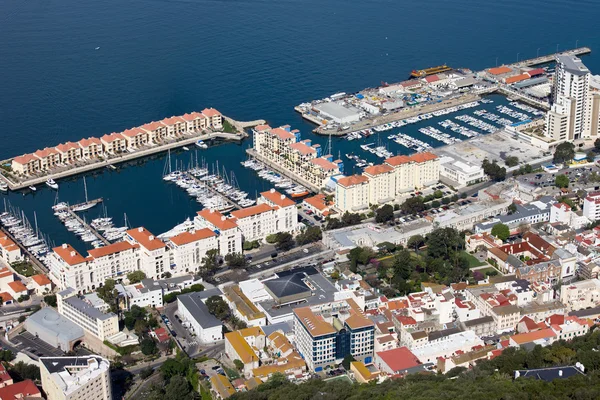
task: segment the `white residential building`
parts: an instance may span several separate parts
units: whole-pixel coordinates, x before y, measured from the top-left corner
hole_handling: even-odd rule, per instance
[[[554,83],[552,93],[554,102],[550,111],[547,115],[545,135],[559,141],[580,139],[585,136],[587,129],[585,122],[588,110],[587,105],[590,83],[590,72],[580,59],[574,56],[562,55],[556,57],[556,72],[554,78]]]
[[[596,221],[596,220],[600,219],[600,192],[595,192],[588,195],[584,200],[583,211],[583,215],[592,221]]]
[[[145,273],[147,278],[156,279],[160,279],[164,273],[169,271],[170,264],[169,249],[165,243],[156,237],[150,232],[142,227],[128,230],[124,240],[134,245],[139,245],[139,269]]]
[[[184,322],[188,323],[193,334],[198,337],[199,341],[204,344],[217,342],[223,339],[223,324],[209,312],[207,306],[204,304],[202,296],[197,292],[185,294],[177,297],[179,315]]]
[[[568,285],[562,285],[560,291],[560,300],[566,307],[568,311],[574,311],[582,309],[591,308],[600,305],[600,280],[596,279],[590,279],[572,283]]]
[[[171,273],[174,275],[180,275],[197,272],[207,252],[210,250],[218,249],[218,235],[210,229],[206,228],[202,228],[191,232],[185,232],[171,238],[168,243],[170,248],[171,256]]]
[[[109,361],[98,356],[63,357],[40,357],[39,363],[42,387],[48,400],[112,400],[112,393]]]
[[[448,183],[453,184],[456,186],[466,186],[486,179],[486,178],[483,168],[479,165],[475,165],[465,161],[455,159],[448,156],[440,158],[440,179],[449,181]]]
[[[124,286],[118,285],[117,289],[125,299],[127,309],[130,309],[134,305],[141,307],[161,307],[163,304],[163,289],[159,282],[157,282],[151,279],[143,279],[140,283]]]
[[[208,209],[203,209],[197,213],[197,215],[194,220],[196,229],[208,228],[217,234],[218,247],[220,255],[224,256],[231,253],[242,253],[242,232],[233,218],[228,218],[222,214],[218,210]]]
[[[69,288],[62,291],[57,294],[57,308],[59,313],[72,321],[81,327],[87,332],[103,341],[109,337],[119,332],[118,321],[117,315],[110,312],[106,313],[95,307],[90,302],[78,297],[75,289]]]
[[[0,259],[5,263],[10,265],[14,262],[20,261],[23,259],[21,251],[19,247],[2,231],[0,231]]]

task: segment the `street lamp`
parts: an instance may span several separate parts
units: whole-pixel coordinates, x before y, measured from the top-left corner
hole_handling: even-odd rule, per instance
[[[541,48],[537,48],[537,53],[536,58],[539,58],[539,52]]]
[[[519,59],[520,53],[517,53],[517,62],[519,62]]]

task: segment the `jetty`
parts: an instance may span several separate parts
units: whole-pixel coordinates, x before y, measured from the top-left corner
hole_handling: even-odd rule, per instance
[[[110,245],[111,243],[94,228],[90,225],[75,212],[74,209],[80,205],[78,204],[70,206],[65,209],[69,214],[72,217],[85,227],[85,229],[89,230],[96,238],[104,243],[104,245]],[[101,197],[100,199],[91,200],[83,204],[95,203],[97,204],[103,201],[102,200]]]
[[[44,274],[48,274],[49,272],[48,268],[32,253],[13,235],[6,229],[0,229],[0,233],[4,234],[18,246],[22,252],[32,264],[34,268],[39,272]]]
[[[206,141],[216,139],[235,141],[241,141],[248,137],[247,132],[237,133],[230,133],[217,131],[188,134],[179,138],[156,145],[145,145],[129,152],[122,152],[115,154],[105,154],[103,158],[97,158],[90,160],[79,160],[72,164],[68,165],[59,166],[51,170],[42,172],[29,176],[19,176],[4,171],[0,171],[0,179],[7,183],[9,189],[13,191],[45,183],[50,178],[56,180],[88,172],[145,157],[173,149],[195,144],[199,140]],[[263,120],[257,120],[248,122],[235,122],[235,127],[248,126],[254,126],[266,122]],[[11,159],[0,161],[0,164],[10,164]]]
[[[588,47],[581,47],[573,49],[564,51],[550,54],[528,59],[522,60],[515,63],[506,66],[518,68],[521,67],[531,67],[535,66],[549,63],[554,61],[557,56],[564,55],[578,56],[585,55],[591,53],[591,49]]]
[[[198,184],[205,187],[213,194],[221,198],[228,204],[232,206],[237,209],[241,209],[244,207],[242,207],[238,204],[221,193],[219,192],[209,184],[206,182],[199,179],[192,174],[187,172],[184,173],[184,174]]]

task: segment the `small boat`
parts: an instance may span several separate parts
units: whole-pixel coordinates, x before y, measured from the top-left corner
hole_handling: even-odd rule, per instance
[[[207,149],[208,147],[206,143],[201,140],[199,140],[196,142],[196,146],[203,149]]]
[[[304,191],[300,192],[292,192],[291,197],[294,198],[298,198],[306,196],[307,195],[311,193],[307,190]]]
[[[114,170],[116,170],[116,167],[114,165],[110,164],[111,165],[107,165],[106,168]]]
[[[8,192],[8,184],[2,181],[0,181],[0,191],[4,192]]]
[[[50,178],[46,181],[46,185],[53,189],[57,190],[59,186],[58,185],[52,178]]]
[[[96,47],[95,50],[99,50],[100,48],[101,47]]]
[[[31,191],[35,191],[38,189],[36,187],[32,185],[33,186],[29,186],[29,188]]]
[[[183,148],[184,151],[189,151],[189,148],[185,146]]]

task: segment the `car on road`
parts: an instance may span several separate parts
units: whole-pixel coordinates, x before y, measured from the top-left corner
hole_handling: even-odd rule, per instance
[[[309,253],[309,251],[306,247],[305,249],[303,249],[304,254],[305,253]]]

